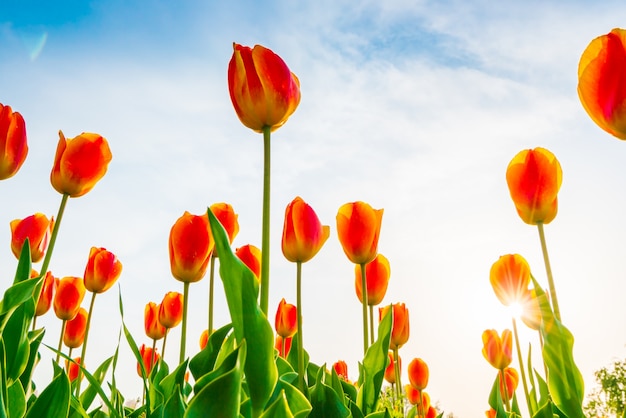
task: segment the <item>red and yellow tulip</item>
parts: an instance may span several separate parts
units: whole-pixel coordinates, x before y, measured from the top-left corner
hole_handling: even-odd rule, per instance
[[[230,245],[237,235],[239,231],[238,216],[234,211],[233,207],[227,203],[216,203],[212,205],[211,204],[210,209],[215,216],[218,220],[226,232],[229,239]],[[213,256],[218,257],[217,250],[218,249],[214,248]]]
[[[160,306],[153,302],[149,302],[144,309],[144,328],[146,335],[150,338],[154,340],[159,340],[165,336],[166,330],[164,326],[159,322],[159,314]]]
[[[330,230],[329,226],[323,226],[314,210],[303,200],[298,196],[286,207],[282,238],[282,251],[286,259],[292,262],[307,262],[315,256],[329,237]]]
[[[379,308],[379,320],[389,313],[391,308],[393,308],[393,322],[390,340],[390,349],[393,350],[399,348],[407,342],[410,334],[409,317],[409,312],[404,303],[399,303]]]
[[[420,391],[424,390],[427,386],[429,378],[429,370],[427,364],[420,358],[415,358],[408,364],[408,374],[409,380],[412,386],[416,389]]]
[[[83,279],[79,277],[67,276],[58,281],[57,290],[54,296],[53,306],[56,315],[59,319],[68,321],[74,318],[77,314],[84,297],[86,291]]]
[[[44,277],[42,286],[41,290],[36,307],[35,316],[39,316],[43,315],[48,312],[52,304],[53,299],[57,285],[57,280],[49,270]]]
[[[356,264],[365,264],[370,262],[376,257],[380,230],[382,221],[383,209],[375,210],[368,204],[364,202],[358,201],[351,203],[346,203],[339,208],[336,218],[338,236],[344,252],[350,261]]]
[[[287,303],[283,297],[279,303],[275,319],[275,327],[277,334],[284,338],[291,338],[297,331],[297,306]]]
[[[122,264],[113,253],[103,248],[92,247],[89,256],[84,275],[85,288],[89,291],[95,293],[101,293],[111,288],[115,283],[119,277],[122,271]]]
[[[365,265],[366,275],[367,305],[374,306],[380,304],[385,296],[388,286],[390,275],[390,267],[388,259],[383,255],[379,253],[373,260]],[[355,264],[355,288],[358,299],[362,302],[362,273],[360,264]]]
[[[505,329],[500,336],[496,330],[490,329],[484,331],[482,335],[483,345],[482,353],[486,360],[495,368],[499,370],[503,370],[511,364],[512,358],[512,334],[509,329]]]
[[[243,246],[238,248],[237,247],[235,254],[252,272],[257,280],[258,281],[260,280],[261,270],[261,250],[257,247],[251,244],[247,244]]]
[[[214,246],[214,241],[210,231],[208,218],[206,214],[202,215],[193,215],[186,211],[175,223],[171,229],[169,239],[169,253],[171,270],[173,277],[182,282],[196,282],[202,279],[206,273],[207,267],[211,257]]]
[[[509,306],[515,303],[522,303],[526,294],[527,294],[531,279],[530,274],[530,268],[526,260],[520,254],[507,254],[500,257],[497,261],[493,263],[490,272],[490,283],[499,301],[505,306]]]
[[[49,218],[45,215],[41,213],[36,213],[23,219],[16,219],[10,222],[11,236],[11,249],[15,257],[19,259],[24,243],[28,238],[31,252],[31,261],[34,263],[41,261],[47,248],[54,225],[54,217]]]
[[[334,370],[337,374],[339,378],[345,381],[348,381],[348,367],[346,362],[342,360],[339,360],[333,364],[333,368]]]
[[[87,326],[88,312],[84,308],[80,307],[74,319],[68,320],[64,329],[63,342],[68,348],[78,348],[83,344],[85,337]]]
[[[182,321],[183,311],[183,294],[177,292],[171,291],[166,293],[160,305],[158,318],[161,325],[168,329],[176,327]]]
[[[24,163],[28,153],[27,137],[24,119],[19,112],[14,112],[10,106],[0,103],[0,180],[8,179],[16,174]]]

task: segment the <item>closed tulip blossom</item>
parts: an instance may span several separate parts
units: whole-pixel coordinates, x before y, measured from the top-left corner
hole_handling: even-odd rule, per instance
[[[396,384],[396,378],[394,364],[394,359],[393,352],[388,352],[388,363],[385,369],[384,374],[384,378],[388,383],[392,384]],[[398,367],[401,371],[401,365],[402,361],[400,356],[398,356]]]
[[[85,337],[88,313],[85,309],[81,307],[74,318],[67,321],[64,331],[63,338],[63,343],[70,348],[78,348],[83,344]]]
[[[495,368],[499,370],[503,370],[511,364],[512,358],[512,334],[510,330],[506,329],[503,331],[501,337],[496,330],[490,329],[484,331],[482,335],[483,345],[482,353],[486,360]]]
[[[53,187],[61,194],[66,194],[70,197],[79,197],[89,192],[106,173],[112,156],[107,140],[97,133],[83,133],[71,139],[66,139],[61,130],[50,179]]]
[[[49,270],[45,276],[43,280],[43,284],[41,290],[36,307],[35,316],[39,316],[43,315],[48,312],[51,307],[57,284],[57,280]]]
[[[490,283],[497,297],[502,304],[506,306],[510,306],[515,303],[521,303],[528,290],[531,281],[530,272],[530,268],[526,260],[520,254],[507,254],[500,257],[497,261],[493,263],[490,272]]]
[[[286,259],[292,262],[307,262],[315,256],[329,237],[330,230],[329,226],[322,225],[313,209],[303,200],[297,196],[287,207],[285,213],[282,240],[282,251]]]
[[[559,162],[549,150],[539,147],[525,150],[518,153],[509,164],[506,171],[506,179],[510,194],[519,216],[525,223],[533,225],[550,223],[556,216],[558,208],[557,195],[562,182],[562,170]]]
[[[504,385],[502,379],[500,379],[500,392],[504,403],[507,403],[511,401],[519,383],[519,375],[516,369],[508,367],[503,370],[504,378]]]
[[[167,329],[174,328],[182,321],[183,307],[183,294],[171,291],[166,293],[160,305],[159,312],[159,322]]]
[[[159,340],[163,338],[166,332],[166,328],[159,322],[159,314],[160,306],[153,302],[149,302],[144,309],[144,329],[147,336],[151,339],[155,340]]]
[[[79,364],[80,366],[80,357],[75,357],[72,362],[66,359],[65,364],[66,364],[66,368],[69,380],[72,382],[77,379],[80,369]],[[81,379],[82,377],[82,372],[81,374]]]
[[[436,408],[431,405],[432,406],[429,406],[425,415],[425,418],[436,418],[439,414]]]
[[[408,373],[409,380],[412,386],[416,389],[420,391],[424,390],[427,386],[429,378],[429,370],[427,365],[422,359],[418,358],[414,358],[409,364],[407,369]]]
[[[112,287],[119,277],[122,271],[122,264],[113,253],[103,248],[92,247],[89,256],[84,275],[85,288],[89,291],[95,293],[102,293]]]
[[[334,370],[337,374],[339,378],[345,381],[348,381],[348,367],[346,362],[342,360],[339,360],[333,364],[333,368]]]
[[[374,306],[380,304],[385,296],[388,286],[390,275],[390,267],[388,259],[383,255],[379,253],[373,260],[365,265],[366,275],[367,305]],[[362,302],[362,276],[361,265],[355,264],[355,288],[358,299]]]
[[[339,208],[336,218],[337,226],[337,233],[344,252],[350,261],[356,264],[366,264],[373,260],[377,254],[377,250],[380,230],[382,221],[383,209],[375,210],[368,203],[358,201],[351,203],[346,203]]]
[[[412,386],[409,384],[404,387],[405,391],[405,395],[407,399],[411,405],[419,405],[421,399],[420,392],[420,391],[416,389]]]
[[[14,112],[10,106],[0,103],[0,180],[8,179],[16,174],[24,163],[28,153],[27,137],[24,119],[19,112]]]
[[[11,236],[11,249],[15,257],[19,259],[24,243],[28,239],[31,252],[31,261],[34,263],[41,261],[47,248],[54,225],[54,217],[48,218],[43,213],[36,213],[23,219],[17,219],[10,222]]]
[[[275,339],[275,349],[279,352],[279,356],[283,358],[286,358],[290,351],[293,337],[290,337],[284,338],[279,335],[277,335]]]
[[[623,79],[626,71],[626,29],[615,28],[607,34],[594,38],[584,51],[580,59],[578,70],[578,94],[583,107],[594,122],[601,128],[610,134],[622,140],[626,140],[626,84]]]
[[[57,317],[62,320],[68,321],[74,318],[78,312],[86,291],[83,279],[79,277],[67,276],[59,280],[53,303],[54,310]]]
[[[169,239],[169,251],[171,271],[174,278],[182,282],[196,282],[200,280],[204,277],[214,246],[214,242],[209,228],[209,224],[207,215],[193,215],[186,211],[175,223],[171,229]]]
[[[146,377],[150,376],[153,366],[159,361],[160,357],[156,349],[142,344],[139,350],[143,365],[146,373]],[[137,372],[140,377],[142,377],[141,367],[140,363],[137,363]]]
[[[227,203],[216,203],[212,205],[211,204],[210,209],[215,216],[223,227],[226,232],[228,237],[231,244],[237,235],[239,231],[238,216],[234,211],[233,207]],[[218,257],[217,251],[214,247],[213,256]]]
[[[284,338],[293,337],[297,331],[297,306],[287,303],[283,297],[280,302],[276,313],[275,322],[275,327],[277,334]]]
[[[260,132],[267,126],[273,131],[283,125],[296,109],[300,101],[300,86],[298,78],[293,74],[283,60],[271,50],[259,45],[252,48],[234,43],[233,47],[234,51],[228,67],[228,84],[230,97],[236,113],[243,125],[255,131]]]
[[[407,342],[410,334],[409,317],[409,313],[404,303],[399,303],[379,308],[379,318],[382,322],[382,318],[389,313],[391,308],[393,308],[393,322],[390,340],[390,350],[398,349]]]
[[[258,281],[260,280],[261,270],[261,250],[257,247],[251,244],[247,244],[243,246],[236,249],[235,254],[252,272],[257,280]]]
[[[202,332],[199,339],[199,345],[201,350],[203,350],[206,346],[208,342],[209,336],[208,328],[202,331]]]

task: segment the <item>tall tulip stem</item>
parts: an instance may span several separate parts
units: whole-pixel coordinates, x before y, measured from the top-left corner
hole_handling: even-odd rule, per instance
[[[361,271],[362,297],[363,334],[364,354],[366,354],[369,346],[368,329],[368,303],[367,305],[368,298],[367,294],[366,271],[366,263],[360,263]]]
[[[63,336],[65,331],[67,320],[63,320],[62,323],[60,334],[60,337],[58,346],[56,359],[56,363],[58,363],[60,359],[60,355],[62,347],[63,340]]]
[[[369,322],[370,332],[369,330],[370,336],[370,345],[374,343],[374,309],[373,305],[369,305]]]
[[[189,286],[189,282],[184,282],[183,303],[183,310],[182,327],[181,336],[180,351],[179,364],[182,364],[185,358],[186,338],[187,322],[188,300]]]
[[[264,155],[263,195],[262,233],[261,276],[260,305],[263,312],[267,317],[268,312],[269,290],[269,269],[270,251],[269,247],[270,241],[270,175],[271,161],[270,157],[271,143],[271,127],[266,125],[263,129]]]
[[[304,366],[304,356],[303,337],[302,333],[303,328],[302,326],[301,289],[301,279],[302,263],[297,261],[297,308],[297,332],[298,354],[298,376],[299,386],[302,392],[305,393]],[[283,341],[284,344],[284,338]]]
[[[92,314],[93,309],[96,296],[96,292],[92,292],[92,297],[91,299],[88,313],[84,339],[81,352],[80,363],[85,368],[85,359],[87,344],[88,336]],[[82,372],[80,368],[79,369],[77,378],[76,393],[77,398],[80,394],[81,378]]]
[[[403,403],[401,379],[399,360],[398,347],[393,348],[393,352],[394,370],[395,377],[396,397],[401,407],[400,409],[403,410]]]
[[[68,194],[63,194],[57,215],[50,238],[49,244],[41,267],[40,276],[44,277],[47,272],[54,247],[63,215],[69,196]]]
[[[209,335],[212,331],[213,327],[213,316],[214,284],[215,258],[215,252],[211,257],[210,267],[209,288],[209,294],[208,298],[209,298],[208,325],[208,329]]]
[[[506,381],[505,376],[504,369],[500,369],[498,372],[499,379],[499,383],[501,384],[504,391],[504,396],[505,400],[504,404],[505,410],[507,413],[511,410],[509,398],[511,397],[508,392],[508,389],[506,385]]]
[[[551,299],[552,299],[554,314],[557,320],[561,323],[561,318],[559,306],[554,282],[549,259],[543,225],[540,221],[537,225],[541,244],[545,267],[549,286],[550,294]]]
[[[513,317],[512,322],[516,346],[517,356],[518,354],[519,367],[528,409],[531,416],[534,416],[537,406],[533,401],[529,395],[529,393],[525,370],[520,346],[519,341],[517,326],[515,317]],[[506,381],[505,384],[506,387]]]
[[[165,359],[164,358],[165,350],[168,333],[169,333],[169,329],[166,328],[165,331],[163,338],[162,349],[161,358]],[[154,346],[153,348],[153,358],[154,356]],[[153,361],[152,361],[151,365],[155,362]],[[156,342],[155,340],[155,344],[156,346]]]

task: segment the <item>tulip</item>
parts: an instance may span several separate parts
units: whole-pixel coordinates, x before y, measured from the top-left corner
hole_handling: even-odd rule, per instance
[[[275,348],[278,352],[280,357],[285,358],[286,358],[290,351],[290,350],[292,343],[292,338],[294,337],[290,337],[284,338],[279,335],[277,335],[275,341]]]
[[[429,406],[429,407],[426,413],[425,418],[436,418],[438,415],[438,411],[433,406]]]
[[[84,274],[84,280],[86,289],[91,292],[96,293],[101,293],[111,288],[120,276],[122,269],[122,264],[113,253],[103,248],[92,247],[90,251],[89,257]]]
[[[79,197],[89,192],[105,174],[112,157],[107,140],[97,133],[83,133],[72,139],[67,140],[60,130],[59,137],[51,178],[52,185],[60,194],[66,194],[70,197]]]
[[[610,33],[594,38],[584,51],[579,62],[578,73],[578,94],[583,107],[594,122],[601,128],[610,134],[622,140],[626,140],[626,83],[624,83],[624,74],[626,70],[626,30],[615,28]]]
[[[541,325],[542,319],[542,315],[540,306],[538,298],[534,289],[531,289],[526,291],[525,295],[523,296],[521,318],[524,323],[530,328],[536,331],[539,331]]]
[[[345,381],[348,381],[348,371],[347,364],[344,360],[339,360],[333,364],[333,368],[334,370],[337,374],[339,378]]]
[[[241,247],[237,248],[235,254],[252,272],[257,280],[259,282],[261,271],[261,251],[258,247],[248,244]]]
[[[395,384],[396,380],[394,360],[393,352],[390,351],[388,354],[388,363],[385,369],[384,376],[385,380],[389,383],[391,384]],[[401,359],[399,355],[398,358],[398,368],[401,369]]]
[[[500,257],[492,266],[490,272],[490,282],[497,297],[503,305],[509,306],[515,303],[521,303],[528,289],[530,282],[530,268],[526,260],[520,254],[508,254]]]
[[[23,219],[16,219],[10,222],[10,227],[12,236],[11,241],[11,249],[15,257],[19,259],[24,243],[28,238],[31,254],[31,261],[35,263],[39,262],[43,257],[48,245],[54,224],[54,219],[52,216],[49,220],[43,213],[36,213]]]
[[[147,378],[149,376],[152,370],[153,365],[159,361],[160,357],[157,350],[143,344],[140,348],[140,354]],[[140,377],[143,377],[140,363],[137,363],[137,372]]]
[[[503,370],[504,378],[504,385],[501,378],[499,387],[502,398],[504,403],[508,403],[513,397],[513,395],[516,390],[518,386],[519,380],[519,376],[517,370],[510,367],[508,367]],[[506,384],[506,390],[504,389]]]
[[[424,390],[428,384],[429,376],[429,370],[427,365],[422,359],[418,358],[414,358],[408,365],[408,374],[409,380],[412,386],[416,389],[420,391]]]
[[[201,350],[203,350],[206,346],[208,342],[209,336],[208,328],[202,331],[202,332],[199,339],[199,345]]]
[[[204,277],[214,246],[214,242],[209,228],[209,224],[207,215],[193,215],[186,211],[175,223],[171,229],[169,239],[169,251],[171,271],[173,275],[176,279],[185,283],[196,282],[200,280]]]
[[[81,346],[84,342],[87,324],[88,311],[81,307],[74,318],[67,321],[64,331],[63,337],[63,341],[66,346],[73,349]]]
[[[158,319],[161,325],[168,329],[176,327],[182,320],[183,304],[183,295],[180,293],[171,291],[166,293],[160,305]]]
[[[409,326],[409,313],[404,303],[399,304],[395,304],[379,308],[379,318],[382,322],[382,319],[390,310],[393,306],[393,322],[390,343],[390,350],[398,349],[408,341],[410,331]]]
[[[414,388],[413,386],[409,385],[405,385],[405,394],[407,399],[411,405],[418,405],[420,402],[420,391]]]
[[[509,366],[512,360],[512,334],[510,330],[506,329],[503,331],[501,337],[496,330],[490,329],[484,331],[482,335],[483,345],[483,356],[495,369],[502,370]]]
[[[233,207],[227,203],[216,203],[210,206],[210,210],[215,216],[223,227],[227,234],[231,244],[237,235],[239,231],[238,216],[234,211]],[[214,249],[213,256],[218,257],[217,250],[218,249]]]
[[[80,366],[80,357],[76,357],[70,363],[70,361],[66,359],[66,368],[69,380],[72,382],[78,377],[80,369],[79,364]]]
[[[534,149],[523,150],[512,159],[507,168],[506,179],[510,194],[520,217],[525,223],[533,225],[538,224],[548,224],[556,217],[558,205],[557,196],[562,180],[562,170],[559,162],[553,154],[546,149],[538,147]]]
[[[390,267],[388,259],[383,254],[377,254],[373,260],[365,265],[366,275],[366,282],[367,304],[371,307],[381,303],[386,293],[390,275]],[[355,264],[355,289],[359,301],[363,302],[362,295],[362,270],[360,264]]]
[[[283,297],[280,302],[276,313],[275,322],[275,327],[277,334],[284,338],[289,338],[294,336],[297,330],[297,306],[287,303]]]
[[[60,319],[66,321],[73,319],[77,314],[84,297],[86,290],[84,284],[83,279],[79,277],[67,276],[59,280],[56,293],[54,297],[53,305],[56,316]]]
[[[497,416],[497,411],[492,408],[488,409],[490,410],[485,411],[485,414],[487,418],[496,418]]]
[[[360,202],[346,203],[340,207],[336,217],[337,225],[337,231],[340,242],[345,253],[349,260],[356,264],[366,264],[373,260],[376,256],[379,236],[383,213],[383,209],[374,210],[368,203]]]
[[[38,300],[35,313],[35,316],[40,316],[48,312],[51,306],[53,297],[57,286],[57,280],[49,270],[45,276],[40,294]]]
[[[269,127],[273,131],[283,125],[296,109],[300,101],[300,86],[298,78],[289,69],[283,60],[272,51],[258,44],[252,48],[233,43],[234,51],[228,67],[228,83],[231,100],[237,114],[243,125],[258,132],[262,132],[265,127]]]
[[[317,254],[329,236],[330,230],[329,226],[323,226],[312,208],[303,200],[298,196],[286,207],[284,222],[282,240],[282,251],[286,259],[292,262],[307,262]]]
[[[0,180],[8,179],[13,176],[18,172],[25,160],[28,153],[27,137],[24,119],[19,112],[13,112],[11,106],[0,104]]]
[[[159,314],[160,306],[153,302],[149,302],[145,307],[144,312],[144,328],[146,335],[150,338],[154,340],[159,340],[163,338],[166,332],[166,328],[159,322]]]

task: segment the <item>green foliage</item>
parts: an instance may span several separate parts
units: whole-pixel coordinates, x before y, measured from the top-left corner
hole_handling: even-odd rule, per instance
[[[589,395],[585,408],[585,413],[589,416],[610,416],[623,417],[626,413],[626,360],[613,362],[609,367],[605,367],[595,372],[596,383],[600,386],[593,389]]]

